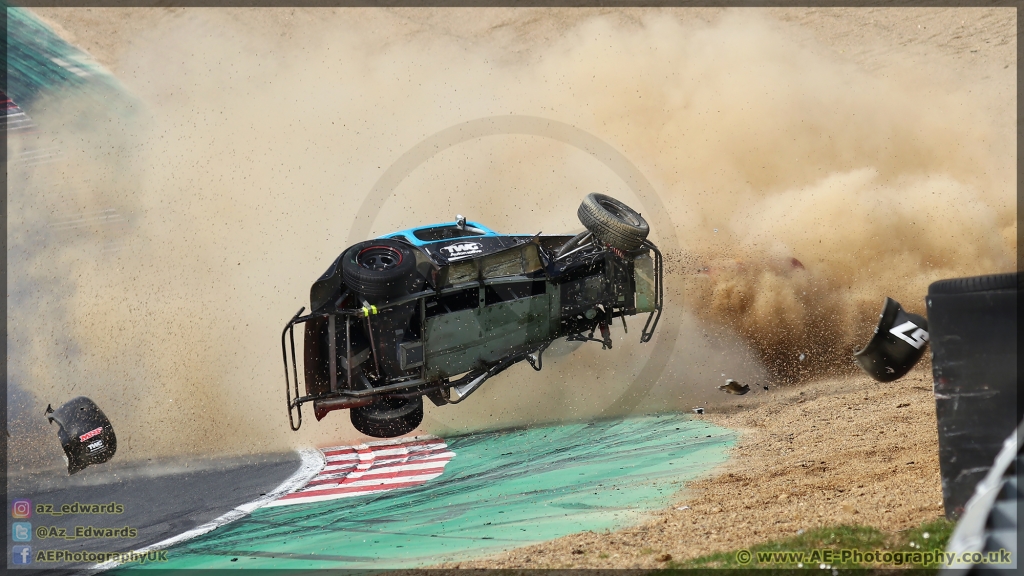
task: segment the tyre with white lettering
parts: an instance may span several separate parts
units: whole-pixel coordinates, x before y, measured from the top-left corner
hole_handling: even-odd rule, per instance
[[[422,280],[417,273],[415,256],[412,248],[402,242],[390,239],[376,239],[357,243],[346,250],[342,257],[342,270],[344,283],[350,289],[359,294],[372,304],[379,304],[415,292],[422,284]]]
[[[897,380],[910,371],[923,355],[929,338],[928,329],[928,321],[922,316],[904,311],[899,302],[887,297],[872,338],[864,348],[854,353],[854,360],[866,373],[879,382],[889,382]]]

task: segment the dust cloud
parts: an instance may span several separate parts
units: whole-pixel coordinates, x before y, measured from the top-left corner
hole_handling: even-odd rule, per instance
[[[944,277],[1011,271],[1015,262],[1015,141],[984,96],[935,79],[927,66],[893,64],[900,74],[872,72],[821,44],[802,28],[770,18],[762,11],[727,10],[706,21],[679,11],[575,12],[553,43],[517,49],[532,27],[552,26],[542,15],[534,24],[512,12],[454,10],[419,21],[408,11],[307,11],[301,33],[278,34],[288,11],[178,10],[141,31],[109,67],[141,104],[126,114],[95,113],[70,98],[52,102],[35,118],[65,157],[59,168],[13,172],[9,178],[8,279],[18,305],[9,307],[10,372],[44,404],[84,394],[96,400],[118,427],[121,457],[260,452],[355,439],[344,411],[316,423],[307,409],[301,433],[288,431],[279,345],[281,327],[308,299],[308,287],[344,248],[352,216],[376,180],[398,156],[425,138],[456,123],[491,115],[520,114],[552,118],[595,134],[630,158],[659,191],[676,229],[651,231],[654,242],[673,233],[684,250],[667,255],[667,308],[659,337],[679,331],[674,355],[637,410],[684,410],[710,399],[725,375],[745,381],[779,384],[851,368],[848,353],[865,341],[885,295],[922,314],[927,283]],[[539,137],[512,135],[485,138],[440,152],[398,186],[371,227],[374,235],[463,213],[502,232],[559,233],[580,230],[575,208],[586,193],[598,190],[645,209],[613,172],[583,152]],[[559,343],[540,374],[520,365],[488,384],[463,405],[427,409],[426,429],[442,432],[592,416],[611,404],[643,365],[652,344],[640,345],[637,318],[610,352]],[[54,223],[105,210],[116,211],[118,224],[61,230]],[[514,20],[512,40],[488,41],[505,18]]]

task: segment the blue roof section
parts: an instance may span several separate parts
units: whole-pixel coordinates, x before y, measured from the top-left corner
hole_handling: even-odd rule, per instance
[[[428,230],[441,227],[453,227],[457,226],[457,222],[444,222],[402,230],[381,236],[380,238],[396,238],[400,237],[415,246],[421,246],[441,242],[448,242],[457,238],[450,238],[431,241],[424,241],[417,238],[415,232]],[[476,222],[466,221],[466,228],[474,228],[484,232],[484,234],[464,237],[468,239],[506,236],[508,235],[498,233]]]

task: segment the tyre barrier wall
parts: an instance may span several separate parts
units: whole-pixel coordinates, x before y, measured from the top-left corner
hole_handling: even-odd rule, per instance
[[[1005,441],[988,474],[977,486],[951,536],[946,549],[956,560],[954,564],[943,567],[940,573],[946,576],[977,576],[983,574],[1006,574],[1017,570],[1019,566],[1018,513],[1022,497],[1019,476],[1024,464],[1024,424],[1021,424]],[[985,559],[1003,556],[1004,551],[1009,553],[1010,564],[986,564]]]
[[[926,301],[931,342],[943,499],[947,518],[958,518],[977,485],[987,474],[1004,441],[1016,428],[1020,420],[1017,407],[1017,293],[1020,281],[1018,273],[943,280],[930,285]]]

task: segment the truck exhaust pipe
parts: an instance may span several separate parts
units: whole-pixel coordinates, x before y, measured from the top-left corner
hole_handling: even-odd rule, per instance
[[[366,406],[374,402],[374,398],[368,397],[366,398],[337,398],[319,399],[313,401],[314,415],[318,421],[322,420],[328,413],[335,410],[352,408]]]

